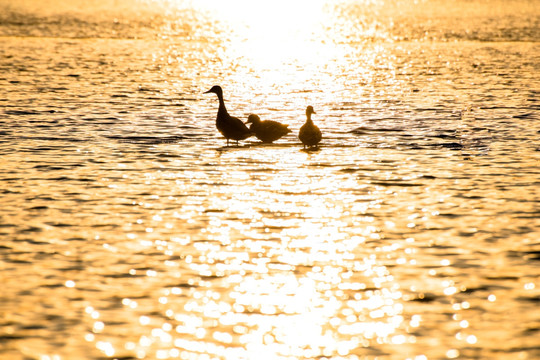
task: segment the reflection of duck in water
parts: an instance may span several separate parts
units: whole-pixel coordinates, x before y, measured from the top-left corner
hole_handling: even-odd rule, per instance
[[[304,148],[309,147],[314,147],[322,140],[322,135],[320,129],[315,125],[311,119],[311,114],[315,113],[315,112],[312,106],[307,106],[306,113],[307,119],[304,125],[300,129],[298,137],[302,142],[304,144]]]
[[[227,111],[225,105],[223,97],[223,92],[221,86],[213,86],[210,90],[204,93],[214,93],[218,96],[219,102],[219,107],[217,116],[216,121],[216,126],[218,130],[227,140],[227,147],[229,144],[229,139],[235,140],[238,146],[238,140],[243,140],[253,135],[253,134],[240,119],[230,116]]]
[[[271,143],[276,140],[277,140],[292,131],[287,126],[276,121],[267,120],[261,121],[259,116],[254,114],[250,114],[248,118],[247,124],[251,123],[250,130],[255,133],[255,136],[260,140],[265,143]]]

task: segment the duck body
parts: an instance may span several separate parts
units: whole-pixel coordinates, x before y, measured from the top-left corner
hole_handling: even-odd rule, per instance
[[[309,147],[315,147],[322,139],[322,134],[320,130],[313,122],[311,118],[311,114],[315,113],[315,112],[312,106],[307,106],[306,113],[307,119],[304,125],[300,128],[298,136],[304,146],[304,148]]]
[[[250,129],[255,135],[258,139],[265,143],[271,143],[291,132],[287,125],[285,125],[276,121],[269,120],[261,121],[259,116],[254,114],[249,115],[247,123],[251,123]]]
[[[204,93],[214,93],[218,96],[219,102],[219,106],[216,121],[216,127],[221,134],[227,139],[227,147],[229,144],[229,139],[235,140],[238,145],[238,141],[243,140],[253,135],[253,132],[239,119],[228,114],[224,101],[222,88],[219,86],[213,86],[210,90]]]

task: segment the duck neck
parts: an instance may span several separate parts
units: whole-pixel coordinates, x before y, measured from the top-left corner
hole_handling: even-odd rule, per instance
[[[307,112],[306,114],[307,118],[306,123],[312,123],[311,114],[312,113]]]
[[[217,93],[218,99],[219,99],[219,103],[218,116],[223,115],[228,115],[228,114],[224,101],[223,96],[221,93]]]

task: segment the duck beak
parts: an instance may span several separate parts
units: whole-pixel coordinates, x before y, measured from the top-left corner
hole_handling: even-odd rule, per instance
[[[203,94],[211,93],[211,90],[207,90],[209,91],[203,92]]]

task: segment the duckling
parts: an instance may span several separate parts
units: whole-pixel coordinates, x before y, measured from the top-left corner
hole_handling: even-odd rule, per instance
[[[218,130],[227,140],[227,146],[229,146],[229,139],[235,140],[238,146],[239,140],[243,140],[253,135],[253,132],[239,119],[229,115],[226,109],[223,97],[223,92],[221,87],[216,85],[204,93],[214,93],[218,96],[219,102],[219,106],[216,121],[216,126]]]
[[[250,130],[255,133],[255,136],[260,140],[265,143],[271,143],[276,140],[282,137],[291,132],[287,125],[285,125],[276,121],[269,120],[261,121],[259,115],[252,114],[248,116],[247,124],[251,123]]]
[[[322,136],[320,129],[315,125],[311,119],[311,114],[314,114],[315,112],[312,106],[307,106],[306,113],[307,119],[304,125],[300,128],[298,137],[302,142],[305,150],[306,146],[310,147],[316,147],[321,140]]]

